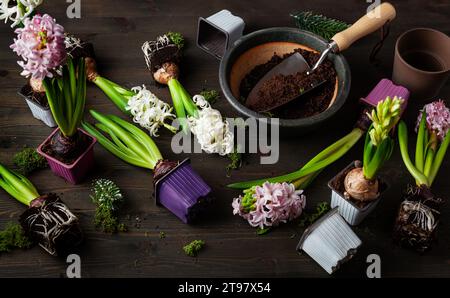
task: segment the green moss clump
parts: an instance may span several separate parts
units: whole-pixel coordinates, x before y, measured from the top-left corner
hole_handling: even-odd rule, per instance
[[[42,169],[48,167],[46,159],[42,156],[33,148],[25,147],[24,149],[14,155],[13,160],[14,165],[18,168],[18,171],[22,174],[26,176],[32,172],[36,170]]]
[[[300,222],[299,226],[302,227],[307,227],[314,223],[314,222],[331,209],[328,203],[326,202],[322,202],[318,204],[317,203],[316,210],[314,213],[307,214],[309,213],[304,213],[302,220]]]
[[[190,243],[184,246],[183,249],[186,255],[187,255],[191,257],[196,257],[201,249],[204,247],[205,243],[203,240],[195,240]]]
[[[213,89],[209,90],[204,90],[200,92],[200,95],[204,97],[206,101],[210,103],[211,104],[213,104],[219,99],[220,95],[218,91]]]
[[[185,42],[184,38],[182,34],[178,32],[172,32],[170,31],[165,34],[169,39],[172,43],[173,43],[180,49],[184,48],[185,44]]]
[[[230,159],[230,161],[226,168],[227,174],[228,175],[229,175],[231,170],[235,170],[240,168],[242,164],[242,153],[239,153],[237,149],[234,150],[226,156]]]
[[[4,230],[0,231],[0,252],[8,252],[15,248],[19,248],[24,249],[31,247],[33,243],[25,234],[21,226],[18,223],[8,222]]]

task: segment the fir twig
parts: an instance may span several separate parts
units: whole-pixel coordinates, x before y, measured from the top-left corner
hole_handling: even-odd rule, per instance
[[[347,29],[350,25],[342,21],[326,17],[326,16],[315,14],[311,11],[302,11],[300,12],[292,13],[290,17],[293,17],[298,28],[304,30],[309,31],[326,39],[329,40],[337,33]]]

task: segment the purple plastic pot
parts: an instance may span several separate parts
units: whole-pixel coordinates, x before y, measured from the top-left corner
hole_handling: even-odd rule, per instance
[[[406,109],[408,100],[410,95],[410,93],[408,89],[404,87],[399,85],[395,85],[391,80],[387,79],[382,79],[372,90],[367,97],[361,99],[361,101],[370,106],[376,107],[379,102],[383,100],[388,96],[392,98],[395,96],[405,99],[402,106],[402,113]]]
[[[81,182],[94,163],[94,154],[93,150],[94,146],[97,141],[94,137],[90,135],[82,129],[77,129],[82,133],[86,135],[91,139],[91,143],[84,152],[84,153],[79,156],[79,158],[69,165],[67,165],[42,151],[42,148],[60,128],[56,128],[50,135],[37,149],[39,154],[45,157],[52,171],[57,175],[63,178],[70,183],[75,184]]]
[[[200,212],[201,213],[212,201],[211,189],[199,175],[194,170],[191,166],[189,159],[186,159],[179,164],[162,177],[155,182],[155,199],[156,203],[162,205],[168,209],[185,223],[192,223]]]

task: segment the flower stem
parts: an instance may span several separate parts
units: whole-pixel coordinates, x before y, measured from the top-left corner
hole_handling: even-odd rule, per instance
[[[427,145],[425,142],[427,132],[428,133],[426,129],[426,115],[425,110],[422,114],[421,122],[420,122],[417,139],[416,146],[415,161],[415,165],[419,171],[424,171],[425,150]]]
[[[130,112],[126,110],[127,102],[128,104],[128,99],[127,99],[119,92],[117,90],[108,80],[100,76],[97,76],[93,81],[93,83],[97,85],[118,108],[124,113],[130,116]]]
[[[29,206],[32,201],[40,196],[38,192],[32,183],[24,176],[8,169],[0,163],[0,186],[13,197],[25,205]]]
[[[430,173],[428,177],[430,184],[429,186],[431,186],[437,174],[445,156],[445,155],[450,143],[450,132],[447,132],[447,133],[438,150],[434,158],[433,164],[431,168]]]
[[[334,143],[325,149],[308,162],[300,169],[294,172],[276,177],[266,178],[251,181],[234,183],[229,185],[227,187],[238,189],[245,189],[256,185],[260,185],[266,181],[273,183],[278,182],[289,182],[298,180],[312,174],[319,172],[332,163],[343,156],[344,154],[348,152],[361,137],[365,132],[359,128],[354,128],[351,132],[340,140]],[[312,180],[305,179],[297,182],[298,185],[309,184]]]
[[[416,181],[417,185],[425,185],[429,186],[429,182],[426,176],[414,166],[409,156],[408,149],[408,141],[407,128],[405,123],[401,120],[398,127],[398,136],[400,147],[401,155],[405,165],[409,171]]]

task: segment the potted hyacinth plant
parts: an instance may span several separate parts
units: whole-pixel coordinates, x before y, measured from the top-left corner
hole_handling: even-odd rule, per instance
[[[394,141],[391,136],[391,132],[398,122],[401,114],[401,108],[403,100],[396,97],[392,98],[388,97],[384,100],[379,102],[377,106],[368,116],[372,122],[371,126],[366,134],[364,146],[363,162],[358,161],[354,161],[336,176],[329,181],[328,186],[332,189],[331,198],[331,208],[339,207],[339,212],[350,225],[357,225],[375,208],[379,201],[383,192],[387,189],[387,184],[377,174],[385,162],[389,159],[392,154],[394,146]]]
[[[23,69],[21,74],[29,79],[28,83],[18,93],[24,97],[34,117],[42,121],[49,127],[55,127],[56,123],[53,118],[46,97],[43,82],[44,78],[52,78],[66,58],[66,53],[64,41],[64,28],[60,25],[49,15],[36,15],[32,18],[27,18],[23,19],[23,27],[15,29],[16,37],[11,47],[16,54],[23,60],[17,62]]]
[[[228,187],[236,189],[243,189],[244,194],[238,197],[233,200],[233,212],[248,220],[251,226],[255,226],[253,219],[258,206],[256,203],[260,195],[256,193],[257,189],[261,194],[261,187],[266,189],[273,188],[278,183],[287,183],[290,189],[305,190],[313,181],[326,167],[342,157],[353,147],[369,128],[371,123],[368,113],[377,105],[379,101],[389,96],[392,97],[398,96],[404,99],[402,109],[404,109],[410,92],[401,86],[396,86],[389,80],[383,78],[375,87],[366,98],[361,99],[364,107],[355,126],[351,132],[322,151],[309,161],[301,168],[293,172],[279,176],[229,184]],[[272,220],[268,221],[266,220],[263,226],[258,226],[260,233],[267,231],[272,227]],[[262,200],[259,208],[270,209],[271,200]],[[297,192],[296,201],[305,200],[301,196],[303,192]],[[292,214],[300,215],[302,213],[293,211]],[[286,219],[281,222],[286,222]]]
[[[98,142],[106,149],[124,161],[136,166],[151,170],[153,171],[154,194],[156,203],[164,206],[173,213],[185,223],[192,223],[203,210],[212,202],[211,189],[199,175],[193,169],[188,159],[180,162],[164,160],[158,148],[149,135],[140,129],[128,122],[114,115],[104,115],[91,109],[90,113],[94,119],[98,121],[95,126],[87,122],[83,122],[83,128],[88,132],[97,138]]]
[[[72,253],[74,248],[82,242],[83,238],[78,219],[56,194],[40,195],[32,183],[24,176],[7,168],[0,163],[0,187],[20,202],[29,207],[21,216],[19,220],[23,230],[30,239],[37,243],[51,255],[66,255]]]
[[[421,252],[428,250],[436,236],[436,231],[439,223],[440,215],[439,209],[444,200],[434,195],[431,189],[433,183],[441,166],[450,143],[450,111],[442,100],[425,105],[418,117],[416,129],[417,135],[414,163],[411,159],[408,150],[408,133],[406,124],[402,121],[399,125],[398,130],[398,135],[401,154],[402,158],[407,169],[415,179],[416,185],[407,187],[396,218],[393,235],[396,242],[401,245],[415,250]]]
[[[23,68],[22,75],[29,79],[26,85],[24,85],[18,93],[24,98],[34,117],[42,121],[49,127],[55,127],[57,124],[54,119],[47,99],[43,82],[46,77],[51,78],[58,73],[67,56],[76,59],[80,57],[94,56],[92,44],[84,42],[74,36],[64,33],[64,29],[61,25],[57,24],[53,18],[48,15],[36,15],[30,19],[31,13],[26,13],[21,19],[22,27],[15,30],[17,37],[11,47],[23,60],[17,63]],[[33,10],[33,3],[37,4],[40,1],[25,1],[21,0],[19,6],[24,6],[28,12]]]
[[[158,37],[153,41],[148,41],[143,44],[142,48],[148,68],[151,73],[153,78],[157,83],[168,86],[170,91],[176,115],[182,130],[186,133],[189,131],[195,136],[202,150],[208,153],[216,153],[223,156],[232,153],[234,149],[234,134],[230,129],[228,121],[223,119],[221,113],[217,110],[212,108],[203,95],[196,95],[192,98],[178,80],[179,74],[179,65],[181,58],[184,45],[184,39],[181,34],[170,32],[169,33]]]
[[[53,118],[58,127],[38,148],[38,152],[46,158],[52,171],[72,183],[80,182],[93,163],[93,147],[96,139],[79,129],[80,123],[83,116],[86,97],[86,74],[84,58],[73,59],[67,52],[65,42],[64,28],[48,15],[37,15],[30,19],[25,19],[24,27],[16,30],[17,36],[11,48],[23,59],[17,63],[23,67],[23,75],[38,79],[43,89]]]

